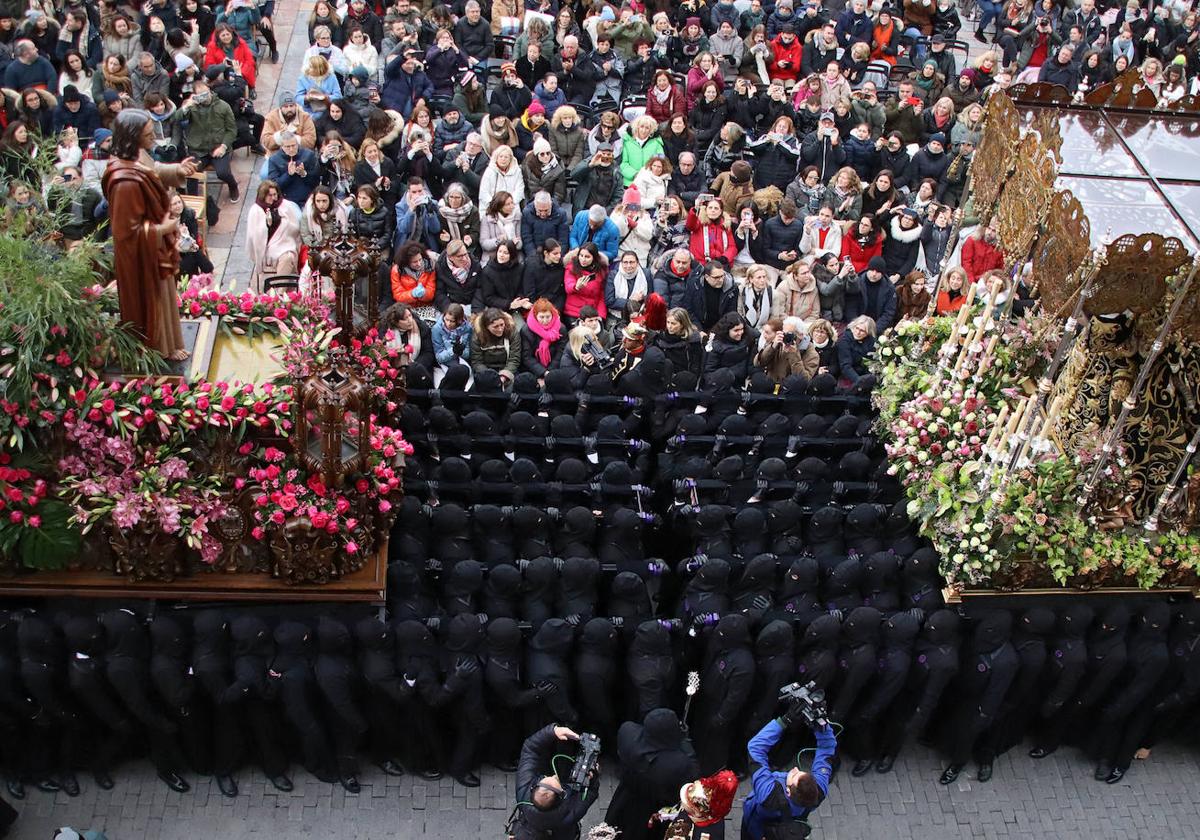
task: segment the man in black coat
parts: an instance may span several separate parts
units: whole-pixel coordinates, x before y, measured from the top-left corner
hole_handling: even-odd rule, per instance
[[[621,780],[611,799],[605,818],[606,823],[620,829],[623,840],[648,840],[647,820],[656,810],[677,799],[681,785],[699,776],[699,765],[692,745],[673,710],[661,708],[649,711],[641,725],[631,720],[622,724],[617,736],[617,753],[621,768]]]
[[[553,756],[564,748],[561,742],[578,741],[580,736],[568,727],[550,724],[533,733],[523,744],[516,774],[516,794],[517,806],[512,820],[511,835],[515,840],[576,840],[579,835],[579,824],[596,799],[599,786],[599,773],[593,775],[583,790],[563,785],[554,766]]]
[[[269,664],[273,659],[274,645],[270,630],[259,617],[246,615],[237,617],[228,624],[233,646],[233,682],[226,687],[227,676],[222,673],[225,664],[222,652],[224,625],[218,626],[216,614],[206,614],[204,627],[198,619],[195,650],[193,654],[194,667],[217,704],[219,722],[222,711],[234,720],[245,719],[257,746],[257,756],[268,779],[277,790],[289,793],[294,787],[287,775],[288,763],[278,704],[278,681],[268,679]],[[222,786],[222,793],[227,796],[236,795],[236,785],[228,791]]]

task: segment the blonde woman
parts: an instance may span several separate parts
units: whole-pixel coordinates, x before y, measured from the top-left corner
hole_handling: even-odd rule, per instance
[[[736,308],[748,326],[760,332],[772,316],[773,298],[769,273],[765,265],[752,264],[747,270],[744,284],[738,293]]]
[[[555,155],[568,172],[583,160],[587,144],[587,134],[581,126],[578,114],[575,108],[569,105],[563,105],[556,109],[551,120],[548,140]]]
[[[922,113],[922,118],[925,124],[926,134],[929,135],[940,132],[949,137],[956,125],[955,108],[952,100],[946,96],[942,96],[935,101],[933,106]]]
[[[637,174],[652,157],[663,155],[663,140],[657,136],[658,124],[653,118],[647,115],[642,115],[633,122],[624,138],[621,148],[621,171],[626,188],[632,184]]]
[[[481,178],[479,192],[479,206],[488,207],[497,193],[501,191],[509,193],[515,203],[520,206],[525,196],[525,187],[523,174],[510,146],[502,145],[495,149]]]
[[[330,101],[341,96],[341,90],[327,60],[320,55],[313,55],[307,59],[303,72],[296,85],[296,98],[306,113],[315,118],[324,114]]]

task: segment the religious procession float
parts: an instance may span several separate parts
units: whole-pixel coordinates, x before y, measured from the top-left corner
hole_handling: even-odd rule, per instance
[[[948,600],[986,595],[1098,591],[1192,590],[1200,580],[1200,470],[1194,459],[1200,437],[1200,286],[1196,280],[1200,226],[1200,122],[1193,114],[1153,112],[1153,95],[1130,77],[1096,90],[1084,103],[1048,85],[1021,86],[989,98],[984,134],[971,162],[972,214],[983,224],[994,222],[1005,261],[1003,279],[971,288],[959,315],[906,322],[880,341],[875,367],[878,425],[894,474],[904,485],[909,513],[939,551]]]

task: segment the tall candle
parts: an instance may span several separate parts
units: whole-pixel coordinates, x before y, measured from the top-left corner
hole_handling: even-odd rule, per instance
[[[1002,405],[999,413],[994,423],[986,444],[986,449],[991,449],[993,445],[998,439],[1003,428],[1009,412],[1009,407],[1007,403]]]

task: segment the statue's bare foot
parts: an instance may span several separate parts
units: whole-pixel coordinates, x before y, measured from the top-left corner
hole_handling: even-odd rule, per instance
[[[190,357],[190,353],[183,349],[178,349],[170,354],[168,358],[173,361],[184,361]]]
[[[1152,751],[1148,748],[1142,748],[1137,750],[1135,754],[1135,758],[1139,760],[1144,760],[1150,757]]]

